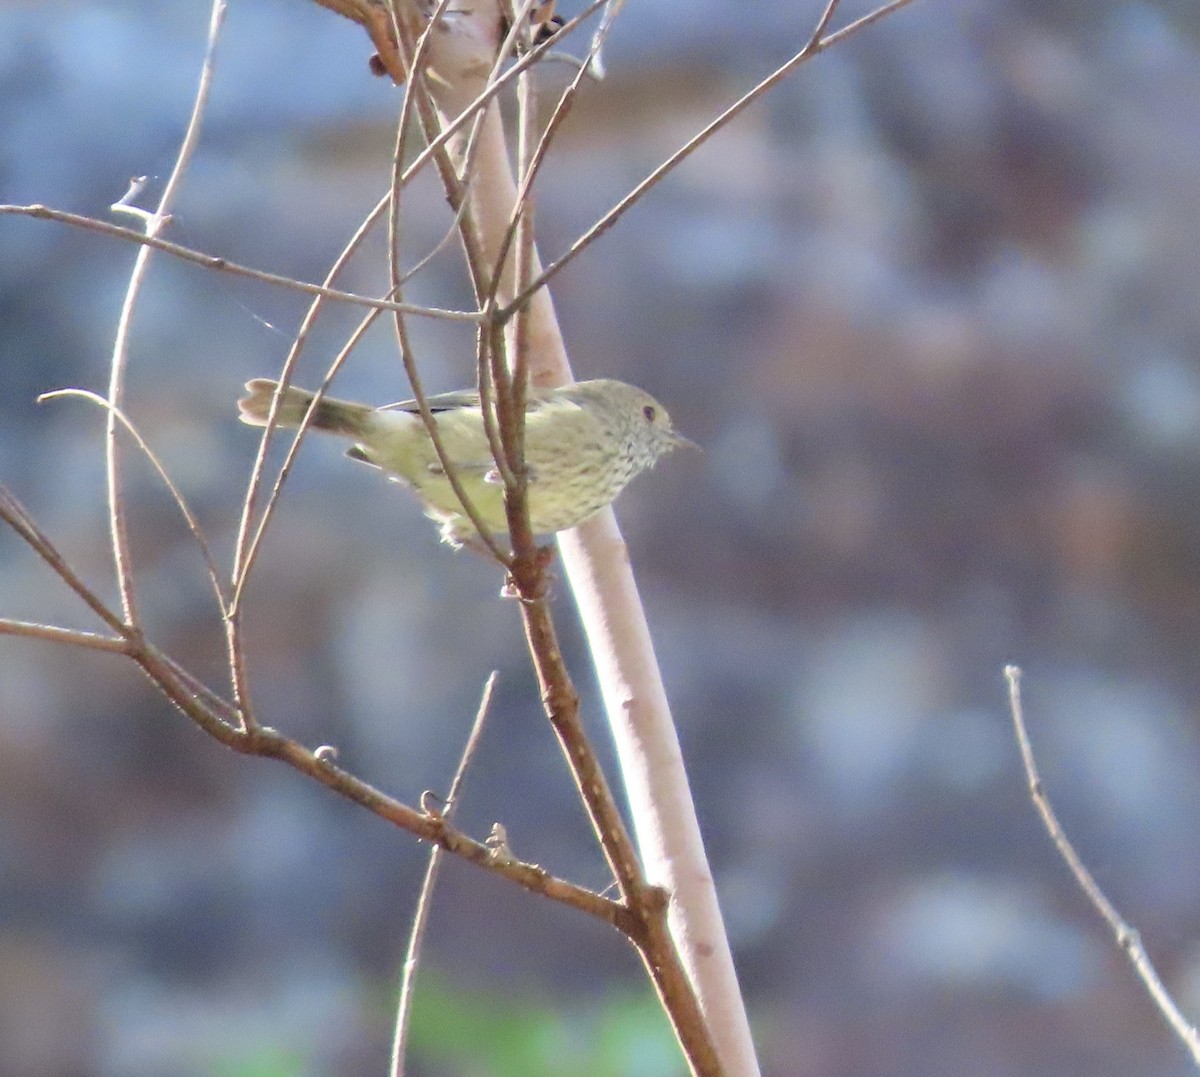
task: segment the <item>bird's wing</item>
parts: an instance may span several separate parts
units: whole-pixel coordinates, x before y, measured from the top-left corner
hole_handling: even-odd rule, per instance
[[[480,396],[477,390],[461,390],[446,393],[427,395],[426,400],[432,414],[460,409],[480,408]],[[549,403],[569,404],[578,406],[576,401],[565,396],[561,391],[531,387],[527,392],[526,411],[531,414],[539,411]],[[379,410],[395,410],[418,414],[420,409],[416,400],[407,400],[382,405]]]
[[[479,462],[461,461],[456,464],[456,471],[461,474],[485,476],[496,468],[493,460],[489,459],[485,462]],[[371,458],[361,445],[356,445],[346,450],[345,456],[374,468],[386,471],[387,469]],[[427,468],[429,475],[444,475],[445,471],[439,463],[430,463]],[[394,481],[409,482],[397,475],[393,475]]]
[[[426,396],[426,401],[432,413],[436,413],[459,409],[479,407],[480,401],[478,392],[474,390],[462,390]],[[420,414],[418,402],[414,399],[391,403],[381,406],[379,410],[394,410]]]

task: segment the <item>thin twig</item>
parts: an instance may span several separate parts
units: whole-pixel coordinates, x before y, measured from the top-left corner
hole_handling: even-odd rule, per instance
[[[463,182],[459,177],[446,140],[438,138],[444,126],[427,80],[421,78],[414,90],[418,116],[436,168],[450,204],[456,213],[466,201],[467,193]],[[397,40],[397,46],[406,70],[411,70],[416,43],[412,38],[408,24],[400,17],[396,0],[388,0],[388,11]],[[478,236],[468,215],[462,214],[459,219],[459,231],[469,269],[475,274],[481,265]],[[480,288],[478,279],[473,281],[478,295]],[[494,107],[494,101],[490,101],[484,109]]]
[[[267,451],[275,429],[279,395],[288,384],[303,347],[324,304],[326,296],[316,295],[310,304],[293,340],[279,377],[280,393],[273,399],[266,429],[261,436],[244,497],[237,532],[231,574],[231,598],[226,619],[226,637],[233,691],[243,714],[249,715],[248,669],[241,631],[241,598],[271,518],[281,479],[277,481],[252,539],[250,529],[266,466]],[[338,256],[325,279],[327,286],[335,280],[365,239],[373,225],[387,207],[389,196],[384,196],[367,215]],[[375,307],[363,320],[367,325],[383,311]],[[294,442],[290,452],[295,453],[297,447]]]
[[[524,205],[532,190],[533,183],[557,134],[570,112],[585,76],[596,77],[594,64],[598,59],[600,51],[616,16],[623,6],[624,0],[607,8],[600,27],[592,39],[588,56],[579,67],[569,84],[560,96],[535,149],[519,170],[520,182],[514,210],[500,245],[500,253],[497,260],[502,262],[513,242]],[[530,291],[528,277],[521,277],[522,284],[515,290],[519,295]],[[514,302],[503,315],[507,315],[519,305]],[[494,290],[489,299],[494,299]]]
[[[110,629],[122,636],[128,636],[129,626],[96,595],[83,581],[16,498],[6,487],[0,486],[0,518],[21,536],[47,564],[58,575]]]
[[[432,906],[432,897],[440,869],[442,848],[434,845],[430,853],[416,908],[403,967],[392,1049],[390,1077],[403,1077],[405,1048],[415,991],[416,972]],[[467,771],[475,755],[498,677],[498,671],[492,671],[486,680],[477,712],[450,786],[441,814],[449,822],[458,806]]]
[[[439,26],[451,0],[439,0],[416,42],[397,125],[397,134],[393,156],[390,199],[388,217],[388,262],[391,287],[390,294],[394,297],[400,295],[401,279],[399,264],[401,194],[405,186],[403,162],[406,149],[415,93],[423,84],[430,42],[434,33]],[[399,39],[400,18],[395,1],[390,6],[394,31]]]
[[[251,543],[250,528],[265,471],[267,450],[275,429],[274,415],[277,405],[273,402],[267,425],[261,437],[244,498],[237,532],[231,577],[233,588],[231,619],[236,621],[245,584],[256,557],[262,531],[265,527],[269,513],[265,512],[257,535]],[[329,290],[323,286],[307,310],[286,357],[278,378],[281,387],[287,388],[302,349],[323,306]],[[369,212],[333,263],[325,279],[326,285],[336,279],[366,238],[371,228],[387,207],[390,195],[384,195]]]
[[[83,399],[95,404],[109,412],[132,437],[163,483],[183,516],[186,523],[201,552],[218,607],[223,618],[227,615],[226,600],[219,573],[209,545],[198,520],[180,491],[157,456],[128,417],[108,400],[89,390],[69,388],[43,393],[37,399],[39,403],[56,399],[73,397]]]
[[[233,613],[240,617],[240,602],[249,569],[255,561],[285,484],[292,470],[302,443],[306,440],[313,416],[324,398],[334,378],[353,350],[381,312],[373,311],[366,314],[334,358],[321,382],[317,387],[299,426],[291,437],[286,454],[273,483],[253,536],[247,544],[244,564],[245,568],[234,594]],[[263,440],[278,430],[277,420],[279,403],[287,386],[284,376],[291,373],[289,365],[285,363],[284,374],[280,378],[270,407]]]
[[[130,644],[127,639],[37,623],[27,622],[0,617],[0,635],[22,636],[52,642],[108,652],[128,653]]]
[[[245,722],[246,712],[211,689],[169,655],[142,641],[140,645],[141,650],[131,656],[142,665],[146,655],[151,656],[155,663],[171,672],[181,686],[231,728],[243,732],[247,729],[257,729],[257,724]]]
[[[624,7],[625,0],[605,0],[605,8],[601,23],[593,37],[585,66],[591,77],[601,82],[606,76],[606,70],[603,60],[602,47],[613,23]]]
[[[114,338],[107,395],[111,409],[106,417],[105,443],[106,483],[114,566],[125,620],[132,626],[139,622],[121,482],[117,431],[123,406],[124,382],[134,311],[148,272],[152,247],[144,245],[139,248],[129,279]],[[212,83],[216,48],[226,9],[225,0],[214,0],[211,11],[206,52],[188,125],[173,167],[155,210],[143,219],[146,239],[154,239],[169,219],[169,212],[198,142],[201,123]]]
[[[810,36],[808,46],[815,47],[819,45],[840,3],[840,0],[827,0],[826,6]]]
[[[212,711],[212,721],[231,731],[235,728],[217,717],[218,712],[233,722],[240,720],[236,709],[171,659],[145,642],[138,627],[128,625],[91,590],[71,567],[60,552],[6,488],[0,486],[0,519],[9,524],[50,568],[115,633],[116,638],[40,625],[27,626],[24,622],[6,620],[4,634],[36,636],[52,641],[112,652],[125,653],[145,669],[147,661],[165,670],[175,684],[191,698],[200,701]]]
[[[417,98],[429,105],[425,73],[430,43],[450,0],[439,0],[438,6],[417,40],[408,66],[409,76],[398,126],[396,146],[394,151],[391,201],[389,219],[388,262],[393,294],[398,295],[403,285],[399,269],[399,208],[401,191],[404,185],[401,167],[411,108]],[[467,516],[471,521],[483,546],[501,566],[507,566],[507,557],[494,538],[466,490],[455,462],[446,451],[437,422],[429,406],[403,314],[397,312],[394,317],[401,357],[421,419],[447,481]],[[467,243],[469,224],[465,216],[467,201],[465,190],[455,210],[453,226]],[[394,0],[390,5],[393,28],[398,41],[403,41],[397,4]],[[437,122],[437,111],[430,107],[422,123]],[[468,143],[468,154],[474,141],[477,126]],[[464,175],[463,184],[470,182]]]
[[[518,174],[522,179],[514,214],[516,246],[514,262],[514,291],[520,291],[533,276],[535,208],[531,183],[534,167],[534,126],[536,121],[538,98],[531,76],[525,74],[518,82],[519,121],[518,126]],[[513,334],[512,375],[512,407],[514,415],[520,418],[513,431],[513,457],[519,468],[520,492],[524,493],[527,476],[524,465],[525,415],[528,387],[529,307],[517,310]]]
[[[667,158],[574,242],[566,252],[553,262],[518,295],[504,310],[506,316],[542,287],[593,242],[614,225],[621,216],[706,141],[800,65],[906,5],[913,0],[891,0],[880,7],[828,36],[811,38],[801,50],[735,102],[674,153]],[[819,26],[827,22],[837,4],[829,4],[823,12]]]
[[[306,294],[385,311],[400,311],[412,315],[459,322],[478,322],[481,316],[478,311],[455,310],[395,302],[385,298],[377,298],[332,288],[249,267],[138,231],[86,216],[52,208],[41,204],[20,205],[0,204],[0,214],[23,216],[68,224],[152,248],[211,270],[226,272]]]
[[[476,379],[480,396],[480,403],[485,435],[501,481],[507,490],[515,481],[500,432],[495,391],[495,375],[498,370],[503,374],[505,366],[503,358],[497,359],[493,353],[497,346],[497,329],[501,324],[495,319],[496,303],[489,301],[487,322],[480,326],[476,340]],[[502,338],[499,343],[501,357],[505,354]]]
[[[1123,918],[1101,889],[1068,838],[1045,792],[1025,724],[1020,689],[1021,669],[1010,664],[1004,671],[1008,684],[1010,710],[1032,801],[1050,838],[1085,896],[1113,932],[1118,947],[1126,956],[1153,1002],[1192,1057],[1194,1063],[1200,1066],[1200,1034],[1195,1026],[1186,1020],[1162,981],[1145,948],[1139,932]]]
[[[502,324],[496,322],[493,334],[491,369],[497,392],[497,416],[508,472],[505,478],[505,505],[514,558],[528,558],[531,568],[526,596],[545,595],[545,565],[538,560],[528,507],[528,471],[525,464],[525,437],[527,417],[529,324],[530,320],[527,307],[517,313],[510,337],[506,338]],[[519,291],[532,275],[534,264],[534,202],[531,189],[518,189],[513,211],[517,224],[518,247],[514,258],[512,291]],[[533,147],[538,98],[531,74],[523,74],[518,80],[517,175],[528,176]],[[494,269],[494,283],[501,278],[501,267],[508,254],[503,244]],[[509,364],[496,350],[502,345],[510,347]],[[526,15],[524,9],[516,17],[524,22]],[[494,292],[488,303],[489,310],[494,306]]]
[[[507,32],[500,44],[497,55],[497,63],[502,64],[510,56],[528,51],[532,44],[532,37],[529,17],[534,7],[540,0],[520,0],[519,5],[509,0],[501,0],[501,7],[507,22]]]

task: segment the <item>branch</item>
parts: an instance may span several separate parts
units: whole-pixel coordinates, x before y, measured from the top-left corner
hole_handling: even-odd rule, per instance
[[[1021,669],[1010,664],[1004,671],[1008,684],[1010,710],[1032,801],[1050,838],[1083,893],[1112,931],[1118,947],[1126,956],[1153,1002],[1196,1063],[1200,1066],[1200,1032],[1186,1020],[1163,983],[1144,946],[1139,932],[1122,917],[1101,889],[1065,833],[1045,792],[1025,724],[1020,689]]]
[[[401,171],[410,116],[415,102],[427,140],[437,122],[437,117],[428,96],[425,75],[431,43],[451,0],[440,0],[415,43],[407,67],[409,75],[398,125],[393,161],[392,189],[389,218],[388,265],[393,294],[399,294],[403,284],[399,264],[399,211],[402,191],[412,170]],[[395,313],[395,326],[402,362],[416,401],[420,418],[433,447],[440,466],[464,512],[475,528],[480,545],[500,566],[508,568],[508,557],[495,540],[462,482],[457,465],[445,448],[438,425],[428,404],[407,325],[402,314]],[[466,198],[459,194],[452,229],[461,235],[466,251],[472,250],[476,243],[465,218]],[[397,7],[391,4],[392,25],[398,41],[403,39]],[[444,176],[448,174],[450,163],[443,147],[438,165]],[[468,141],[469,146],[474,144],[478,122]],[[469,182],[469,176],[464,168],[464,181]]]
[[[389,1077],[402,1077],[404,1070],[404,1054],[415,991],[415,981],[421,947],[424,939],[432,904],[432,896],[440,870],[441,847],[434,847],[430,853],[417,904],[404,963],[393,1041]],[[475,755],[499,674],[494,670],[486,680],[477,713],[454,775],[441,814],[448,822],[459,804],[467,770]]]
[[[8,524],[97,616],[113,631],[124,638],[128,632],[128,627],[82,580],[11,492],[6,487],[0,486],[0,520]]]
[[[117,636],[111,637],[11,619],[0,619],[0,635],[21,636],[129,656],[172,703],[207,735],[241,754],[277,759],[415,836],[431,842],[469,862],[515,882],[526,889],[579,910],[612,926],[628,937],[635,937],[640,925],[637,918],[626,906],[552,875],[536,865],[497,855],[494,849],[451,827],[442,814],[418,811],[385,794],[331,762],[325,750],[312,751],[270,728],[240,725],[240,711],[212,691],[163,652],[144,640],[138,628],[128,625],[87,587],[12,494],[0,485],[0,520],[8,524]]]
[[[383,819],[471,863],[517,883],[525,889],[574,908],[608,924],[627,936],[636,936],[639,920],[623,905],[553,875],[538,866],[507,857],[498,857],[494,849],[453,828],[442,815],[410,808],[332,763],[326,751],[311,749],[265,726],[240,729],[238,710],[217,695],[127,625],[88,589],[5,489],[0,486],[0,519],[11,525],[39,555],[119,636],[113,637],[9,619],[0,619],[0,635],[21,636],[124,655],[133,660],[176,708],[208,735],[241,754],[277,759]]]
[[[544,560],[526,550],[518,498],[509,497],[509,520],[514,546],[513,584],[521,599],[526,630],[550,720],[560,740],[604,850],[638,925],[629,937],[636,944],[695,1074],[714,1075],[723,1072],[706,1019],[716,1018],[717,1027],[737,1026],[742,1007],[736,988],[711,997],[709,1010],[701,1012],[694,987],[666,924],[667,894],[656,886],[648,885],[614,800],[579,722],[578,699],[567,675],[545,604]],[[517,192],[495,102],[489,105],[480,130],[466,213],[478,232],[486,262],[481,265],[478,252],[467,249],[468,262],[478,291],[495,286],[497,296],[512,306],[517,284],[513,259],[500,257],[503,238],[517,205]],[[455,19],[454,33],[438,34],[430,67],[440,78],[429,85],[443,123],[452,124],[478,97],[496,46],[494,12],[483,5]],[[548,294],[544,290],[529,297],[527,366],[534,384],[553,385],[569,379],[569,370]],[[721,1043],[732,1071],[750,1073],[757,1071],[747,1030]],[[495,366],[502,348],[515,355],[515,328],[505,342],[495,322],[480,348],[490,348],[493,388],[506,384],[505,372]],[[728,961],[728,950],[719,929],[692,936],[705,948],[705,958]],[[511,401],[496,400],[506,451],[513,443]],[[537,257],[529,245],[530,274],[539,272]],[[447,189],[452,205],[458,207],[459,190],[451,184]],[[674,937],[691,946],[687,933]],[[698,877],[712,883],[705,868]],[[620,722],[623,707],[612,718]]]
[[[93,403],[104,409],[128,432],[162,481],[182,515],[189,530],[199,547],[221,616],[225,617],[227,613],[226,603],[217,568],[208,542],[198,521],[183,495],[166,470],[164,466],[137,429],[123,412],[108,400],[89,390],[70,388],[43,393],[37,399],[38,403],[58,399],[76,397]]]
[[[0,204],[0,214],[22,216],[64,223],[152,248],[211,270],[227,272],[306,294],[385,311],[398,311],[413,315],[460,322],[478,322],[481,318],[479,311],[463,311],[394,302],[385,298],[376,298],[323,286],[281,275],[255,269],[138,231],[93,218],[37,204],[23,205]]]
[[[570,248],[524,289],[504,311],[506,316],[550,280],[612,226],[651,189],[716,133],[802,64],[908,4],[912,0],[892,0],[833,34],[821,36],[840,0],[829,0],[813,34],[801,50],[740,98],[655,169],[572,244]]]
[[[52,642],[112,653],[129,653],[129,644],[126,639],[36,623],[19,621],[0,617],[0,635],[22,636]]]
[[[106,418],[105,455],[109,518],[114,563],[125,621],[132,626],[139,623],[120,476],[120,460],[116,435],[123,406],[124,380],[134,312],[148,270],[152,247],[144,245],[139,248],[123,300],[113,344],[107,399],[110,409]],[[155,210],[151,214],[140,213],[147,239],[154,239],[170,218],[169,211],[198,142],[200,127],[211,87],[215,52],[226,10],[225,0],[213,0],[206,53],[189,122],[171,173]],[[127,209],[123,202],[112,208]]]
[[[239,616],[242,594],[272,511],[271,504],[265,509],[256,534],[252,538],[250,532],[257,500],[266,466],[266,455],[275,427],[269,422],[261,437],[244,499],[236,537],[231,577],[233,589],[230,618],[237,634],[236,623]],[[306,312],[277,379],[283,388],[288,385],[301,351],[330,291],[327,286],[337,278],[366,238],[371,228],[387,207],[389,196],[384,196],[367,215],[334,262],[316,296]]]
[[[157,650],[145,644],[132,650],[130,654],[172,703],[204,731],[240,754],[276,759],[416,837],[435,844],[470,863],[508,879],[526,889],[579,910],[628,934],[632,918],[624,906],[550,874],[536,864],[497,858],[492,849],[451,826],[440,814],[431,814],[413,808],[389,796],[333,763],[327,750],[314,751],[272,729],[260,726],[243,731],[223,721],[196,697],[194,690],[180,678],[174,666]]]

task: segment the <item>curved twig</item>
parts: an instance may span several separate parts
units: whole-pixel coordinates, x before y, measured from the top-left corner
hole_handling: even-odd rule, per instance
[[[125,621],[133,626],[139,621],[120,481],[120,464],[116,438],[118,419],[122,406],[129,341],[135,307],[148,271],[152,247],[144,245],[139,248],[123,300],[113,343],[107,398],[112,407],[107,416],[105,434],[105,463],[109,518],[114,564]],[[211,11],[206,52],[188,125],[172,170],[155,210],[143,217],[146,239],[153,239],[169,219],[169,211],[198,141],[200,127],[211,87],[216,48],[226,9],[225,0],[214,0]]]
[[[112,404],[109,400],[92,391],[75,388],[67,388],[43,393],[37,399],[38,403],[65,398],[79,398],[95,404],[105,410],[130,434],[165,486],[183,516],[189,530],[198,545],[205,563],[206,569],[222,618],[227,615],[228,609],[218,570],[202,528],[183,495],[169,475],[164,466],[138,430],[121,409]]]
[[[1191,1056],[1194,1063],[1200,1066],[1200,1032],[1184,1016],[1159,975],[1142,942],[1140,934],[1117,910],[1100,887],[1066,834],[1044,789],[1024,720],[1020,689],[1021,669],[1010,664],[1004,671],[1009,691],[1009,705],[1031,799],[1052,842],[1086,898],[1112,931],[1118,947],[1126,956],[1152,1001]]]

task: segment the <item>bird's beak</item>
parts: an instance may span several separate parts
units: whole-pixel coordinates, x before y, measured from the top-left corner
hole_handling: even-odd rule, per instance
[[[675,447],[679,447],[694,450],[698,452],[703,451],[700,445],[676,431],[672,431],[673,442]]]

